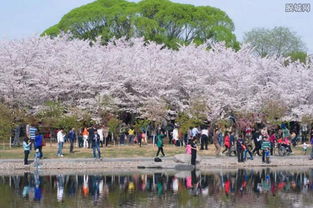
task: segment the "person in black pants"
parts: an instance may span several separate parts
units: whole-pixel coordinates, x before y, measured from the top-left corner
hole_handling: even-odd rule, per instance
[[[194,165],[195,167],[196,163],[197,149],[196,143],[195,140],[196,142],[196,137],[193,137],[190,143],[191,147],[191,165]]]
[[[244,139],[243,141],[242,136],[238,136],[240,137],[237,139],[237,152],[238,162],[244,162],[243,154],[245,149],[244,143]]]
[[[206,151],[207,149],[208,151],[208,139],[209,141],[208,134],[209,134],[208,129],[202,129],[201,134],[201,146],[200,150],[204,150],[204,146]]]
[[[70,143],[70,153],[74,153],[73,148],[74,150],[74,143],[76,139],[76,135],[75,130],[76,129],[72,128],[69,133],[68,136]]]
[[[88,130],[88,134],[89,132],[88,137],[88,141],[89,145],[88,143],[88,148],[91,148],[94,137],[96,130],[92,125]]]
[[[24,165],[28,165],[28,155],[29,157],[31,143],[28,137],[25,137],[23,142],[24,156]]]
[[[259,152],[261,148],[262,139],[262,135],[258,132],[260,131],[256,131],[254,135],[253,134],[253,139],[255,144],[255,148],[253,149],[252,154],[256,153],[255,152],[260,156],[261,156],[260,152]]]

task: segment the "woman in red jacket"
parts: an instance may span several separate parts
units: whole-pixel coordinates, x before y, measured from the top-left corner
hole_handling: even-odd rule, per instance
[[[222,153],[226,152],[228,149],[228,152],[230,152],[230,148],[231,146],[229,134],[228,132],[225,132],[224,143],[225,149]]]

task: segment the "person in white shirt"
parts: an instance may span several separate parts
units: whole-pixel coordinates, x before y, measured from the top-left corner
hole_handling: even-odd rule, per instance
[[[201,130],[201,146],[200,150],[204,150],[204,146],[207,151],[208,149],[208,139],[209,139],[208,137],[209,133],[208,129],[205,129],[205,128]]]
[[[172,134],[173,136],[174,144],[176,144],[179,139],[179,136],[178,129],[176,126],[173,130]]]
[[[57,134],[57,139],[58,147],[57,156],[59,156],[63,157],[63,153],[62,153],[64,141],[64,136],[65,136],[63,132],[63,129],[60,129]]]
[[[193,137],[197,136],[200,132],[199,131],[195,126],[192,130],[192,137]]]
[[[97,132],[100,138],[100,147],[103,147],[104,137],[103,128],[101,127],[97,129]]]

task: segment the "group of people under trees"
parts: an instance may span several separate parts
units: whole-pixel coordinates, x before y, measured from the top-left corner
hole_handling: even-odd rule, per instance
[[[216,154],[219,155],[226,153],[226,155],[231,156],[233,152],[238,158],[238,162],[243,162],[248,159],[248,153],[249,155],[249,159],[253,160],[254,155],[262,156],[262,161],[269,163],[269,159],[270,155],[274,155],[276,147],[279,154],[283,150],[292,155],[292,143],[295,147],[297,143],[297,136],[295,132],[291,132],[284,123],[282,125],[274,129],[269,129],[265,126],[261,128],[251,129],[253,128],[247,128],[243,131],[236,135],[235,132],[231,132],[225,131],[224,135],[219,129],[215,131],[213,142],[216,148]],[[313,147],[313,129],[310,135],[310,142]],[[307,145],[305,141],[302,146],[305,154],[307,150]],[[221,146],[223,146],[226,148],[221,152]],[[313,151],[312,151],[310,159],[313,159]]]
[[[257,128],[252,128],[248,127],[243,131],[231,130],[227,129],[223,131],[219,128],[213,128],[207,124],[200,127],[190,127],[185,134],[181,133],[178,125],[174,125],[172,129],[165,128],[161,128],[151,131],[137,130],[132,126],[125,128],[115,137],[119,137],[119,142],[121,145],[126,144],[133,144],[138,143],[140,147],[143,142],[147,143],[149,138],[158,148],[156,155],[158,157],[160,153],[165,156],[163,147],[165,138],[168,138],[168,143],[177,146],[182,146],[186,147],[186,152],[192,155],[193,162],[195,165],[197,147],[196,144],[200,142],[200,150],[208,150],[208,144],[214,144],[215,148],[215,152],[217,156],[224,154],[228,156],[234,155],[238,157],[238,162],[243,162],[248,159],[253,160],[255,154],[262,156],[262,162],[269,162],[269,156],[274,154],[275,147],[279,146],[283,147],[287,152],[292,153],[291,143],[296,136],[295,132],[290,132],[286,125],[282,124],[279,128],[269,129],[267,127]],[[93,158],[101,158],[101,147],[107,146],[112,141],[116,141],[107,127],[103,126],[93,126],[83,128],[77,131],[73,128],[67,132],[62,129],[58,129],[56,136],[58,149],[56,155],[63,158],[63,146],[65,142],[70,142],[70,147],[69,152],[74,154],[74,145],[77,141],[79,148],[92,148]],[[26,125],[26,135],[23,142],[24,154],[24,163],[28,165],[28,156],[33,146],[38,153],[39,151],[39,157],[43,158],[42,147],[46,144],[43,136],[34,126]],[[310,140],[313,146],[313,131],[312,129]],[[306,153],[307,144],[303,143],[303,148]],[[313,151],[310,156],[313,158]],[[223,146],[226,148],[222,151]]]

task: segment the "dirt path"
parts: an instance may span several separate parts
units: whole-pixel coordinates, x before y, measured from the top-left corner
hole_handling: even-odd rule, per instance
[[[176,163],[173,157],[168,157],[162,158],[163,162],[154,162],[153,158],[141,157],[143,158],[105,158],[101,160],[97,160],[89,158],[81,158],[71,159],[67,158],[51,159],[45,159],[41,160],[40,170],[47,172],[51,171],[55,172],[76,171],[85,172],[90,170],[104,172],[114,172],[145,171],[153,170],[174,171],[177,166],[183,163]],[[281,157],[275,156],[271,158],[271,164],[263,164],[261,157],[257,157],[253,160],[249,160],[244,163],[238,163],[236,158],[223,156],[221,157],[207,156],[202,158],[201,162],[196,167],[202,171],[209,171],[213,169],[227,169],[250,168],[275,167],[288,168],[297,167],[302,168],[306,167],[307,168],[313,167],[313,160],[309,160],[307,156],[295,156]],[[18,172],[31,171],[35,170],[34,164],[32,163],[26,166],[23,165],[23,160],[19,159],[0,159],[0,174],[6,174],[14,172]],[[138,166],[147,167],[143,169],[138,169]]]

